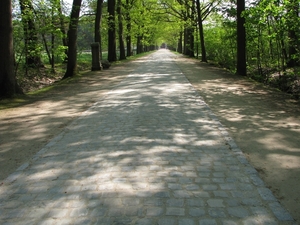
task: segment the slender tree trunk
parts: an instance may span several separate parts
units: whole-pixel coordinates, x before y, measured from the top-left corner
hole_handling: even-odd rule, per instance
[[[54,52],[55,44],[55,36],[53,32],[51,35],[51,68],[53,73],[55,73],[55,50]]]
[[[12,11],[11,0],[1,0],[0,3],[0,47],[1,51],[0,58],[0,98],[8,97],[12,97],[17,93],[21,93],[21,89],[18,87],[15,76],[14,69],[14,61],[13,42],[13,38],[12,15]]]
[[[137,51],[136,49],[137,52],[135,53],[139,54],[143,52],[142,37],[143,36],[139,35],[137,37]]]
[[[54,58],[55,48],[55,35],[53,30],[52,29],[51,36],[51,67],[52,73],[55,73],[55,62]],[[55,24],[54,12],[56,4],[53,4],[52,3],[51,15],[52,19],[52,23],[51,21],[53,28]],[[55,3],[55,1],[53,2]]]
[[[204,34],[203,25],[202,14],[200,4],[200,0],[196,0],[197,11],[198,21],[198,25],[200,38],[201,52],[201,61],[203,62],[207,62],[206,51],[205,47]]]
[[[67,62],[68,60],[68,48],[67,50],[68,46],[67,33],[65,27],[65,20],[64,16],[62,12],[61,2],[58,3],[58,8],[60,23],[60,29],[62,33],[62,41],[63,45],[66,49],[65,50],[65,57],[64,61]]]
[[[245,19],[242,15],[242,13],[245,9],[245,0],[237,0],[237,72],[235,72],[239,75],[245,76],[247,75],[246,66],[246,36],[245,23]]]
[[[186,27],[184,33],[184,45],[185,43],[184,50],[184,55],[185,55],[189,56],[194,57],[194,53],[192,47],[193,49],[193,38],[194,40],[193,33],[192,35],[193,29],[190,27]]]
[[[80,11],[82,0],[73,0],[73,4],[71,13],[70,18],[70,22],[68,34],[68,58],[67,69],[63,79],[70,77],[72,77],[76,74],[77,60],[77,31]]]
[[[44,33],[42,33],[41,35],[42,37],[42,41],[43,39],[45,49],[48,59],[50,66],[51,64],[51,60],[52,62],[51,57],[50,50],[49,50],[46,37]]]
[[[94,37],[94,41],[99,43],[99,48],[100,60],[102,60],[102,45],[101,34],[101,30],[102,12],[103,0],[97,0],[97,7],[96,12],[95,25],[94,32],[95,30]]]
[[[194,29],[192,26],[190,29],[190,45],[189,56],[191,57],[195,57],[194,52]]]
[[[122,60],[126,59],[125,50],[124,42],[123,37],[123,30],[122,13],[122,1],[120,0],[118,0],[117,9],[118,19],[119,31],[118,29],[119,37],[119,42],[120,54],[119,59]]]
[[[132,55],[132,48],[131,44],[132,46],[131,39],[131,22],[130,11],[131,5],[129,1],[130,0],[126,0],[126,12],[125,16],[126,22],[126,30],[127,28],[126,37],[126,43],[127,53],[127,57]]]
[[[116,0],[108,0],[108,27],[109,25],[108,34],[108,61],[112,62],[117,61],[116,46],[116,30],[115,25],[116,27],[115,20],[115,12]]]
[[[288,47],[289,55],[287,65],[289,67],[294,67],[296,66],[299,59],[299,55],[297,58],[297,46],[299,51],[299,42],[296,30],[300,30],[298,26],[293,24],[299,24],[299,14],[299,1],[297,0],[289,0],[291,1],[286,4],[288,4],[287,9],[289,17],[288,20],[290,26],[288,26],[288,40],[289,49]]]
[[[42,66],[42,62],[40,56],[40,52],[37,51],[38,47],[38,35],[35,27],[34,16],[34,11],[31,0],[21,0],[19,1],[20,5],[22,18],[22,22],[24,31],[25,51],[25,63],[27,66],[34,67]]]
[[[188,55],[189,37],[188,39],[188,29],[185,25],[184,30],[183,40],[184,38],[183,43],[183,53],[184,55]]]
[[[269,39],[268,37],[269,45],[269,50],[270,48],[269,53],[272,61],[274,60],[273,45],[271,35],[272,34],[271,30],[270,19],[268,15],[267,22],[268,31]]]
[[[182,38],[183,34],[182,30],[179,34],[178,44],[177,51],[177,52],[182,53],[183,53]]]

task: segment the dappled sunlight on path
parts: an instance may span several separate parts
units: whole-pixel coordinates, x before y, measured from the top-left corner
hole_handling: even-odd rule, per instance
[[[300,116],[299,104],[286,94],[270,88],[265,87],[246,78],[233,75],[219,68],[215,68],[207,64],[201,63],[196,60],[179,58],[175,61],[185,75],[217,116],[222,123],[228,130],[247,157],[250,162],[259,172],[266,183],[299,222],[300,193],[294,191],[298,189],[300,179]]]
[[[173,61],[168,59],[174,55],[165,50],[150,55],[150,60],[140,61],[136,69],[102,98],[46,145],[30,162],[8,177],[0,188],[0,223],[29,224],[187,224],[293,224],[293,219],[289,214],[278,202],[269,189],[265,187],[263,182],[232,139],[204,101],[196,92]]]

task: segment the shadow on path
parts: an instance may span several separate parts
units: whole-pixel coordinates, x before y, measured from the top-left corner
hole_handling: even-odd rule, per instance
[[[264,87],[260,84],[254,82],[228,73],[226,71],[203,64],[196,60],[179,58],[175,61],[186,76],[199,93],[231,134],[238,145],[246,155],[251,164],[258,170],[261,176],[268,186],[299,222],[300,220],[299,214],[300,202],[300,192],[294,192],[299,189],[300,177],[300,116],[299,103],[292,100],[290,96],[286,94],[273,89]]]

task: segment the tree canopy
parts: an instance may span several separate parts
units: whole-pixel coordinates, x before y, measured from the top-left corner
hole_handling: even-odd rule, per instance
[[[49,69],[53,74],[61,63],[66,63],[64,78],[76,75],[77,55],[89,51],[92,42],[100,42],[100,60],[107,59],[111,62],[124,59],[132,55],[157,49],[162,46],[191,57],[198,57],[204,62],[210,61],[241,75],[249,75],[267,83],[271,78],[271,72],[277,71],[289,81],[298,77],[299,73],[299,47],[300,37],[299,0],[263,0],[259,1],[229,0],[224,1],[216,0],[111,0],[75,0],[70,4],[63,0],[6,0],[0,2],[0,7],[2,11],[0,24],[12,21],[13,33],[7,36],[13,44],[13,59],[10,63],[13,71],[11,79],[20,83],[24,77],[29,77],[32,69],[41,70],[40,68]],[[5,86],[6,73],[1,72],[0,86]],[[10,32],[6,27],[0,34]],[[10,93],[16,93],[15,88]],[[12,13],[7,12],[13,9]]]

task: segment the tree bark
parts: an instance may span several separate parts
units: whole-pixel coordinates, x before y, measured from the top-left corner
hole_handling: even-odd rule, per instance
[[[180,30],[178,42],[177,52],[181,53],[182,55],[183,51],[182,40],[183,32],[181,31]]]
[[[67,48],[68,46],[67,33],[65,27],[65,18],[62,12],[61,2],[59,2],[58,5],[58,10],[60,21],[60,29],[62,33],[62,41],[63,45],[66,49],[65,50],[65,57],[64,61],[67,62],[68,60],[68,52]]]
[[[189,35],[190,41],[190,45],[189,56],[191,57],[195,57],[194,54],[194,29],[192,26],[190,29]]]
[[[206,53],[204,37],[203,22],[202,18],[202,14],[200,5],[200,1],[198,0],[196,0],[197,11],[198,21],[198,25],[200,38],[201,52],[201,61],[203,62],[207,62]]]
[[[95,25],[94,32],[95,30],[94,37],[94,41],[99,43],[99,48],[100,60],[102,60],[102,45],[101,34],[101,30],[102,12],[103,0],[97,0],[97,7],[96,12]]]
[[[109,25],[108,34],[108,61],[111,62],[117,61],[116,48],[116,30],[115,25],[116,27],[115,20],[115,12],[116,0],[108,0],[108,27]]]
[[[186,26],[184,27],[183,40],[183,53],[184,55],[188,55],[188,47],[189,43],[188,34],[187,30],[188,30]]]
[[[126,27],[127,31],[126,38],[127,57],[131,56],[132,54],[132,49],[131,44],[132,46],[131,39],[131,25],[130,8],[131,6],[129,0],[126,0]]]
[[[122,60],[126,59],[125,50],[124,42],[123,37],[123,31],[122,14],[122,1],[120,0],[118,0],[117,11],[118,16],[118,20],[119,30],[118,29],[119,35],[119,42],[120,54],[119,59]]]
[[[18,87],[15,76],[14,65],[13,39],[12,15],[12,11],[11,0],[1,0],[0,3],[0,47],[1,51],[0,58],[0,98],[11,97],[18,93],[22,93],[20,88]]]
[[[299,55],[297,58],[297,53],[300,49],[299,48],[300,41],[299,43],[298,36],[296,30],[298,31],[299,27],[293,24],[300,24],[296,22],[299,20],[299,1],[297,0],[291,0],[288,4],[287,8],[288,16],[288,20],[289,24],[288,29],[288,35],[289,39],[288,40],[289,49],[288,47],[289,55],[287,62],[287,66],[289,67],[293,67],[297,66],[297,63],[299,59]]]
[[[245,19],[242,15],[242,13],[245,9],[245,0],[237,0],[237,69],[236,73],[239,75],[245,76],[247,75],[246,66],[246,36],[245,23]]]
[[[70,21],[68,35],[68,58],[67,69],[63,79],[70,77],[72,77],[76,74],[77,60],[77,31],[80,11],[82,0],[73,0],[73,4],[71,13],[70,17]]]
[[[136,54],[138,54],[143,53],[143,49],[142,40],[143,37],[140,35],[138,35],[137,38],[137,45]]]
[[[191,56],[189,57],[194,57],[194,52],[193,48],[194,42],[193,44],[194,39],[193,32],[193,28],[189,27],[186,27],[184,31],[184,55]]]

